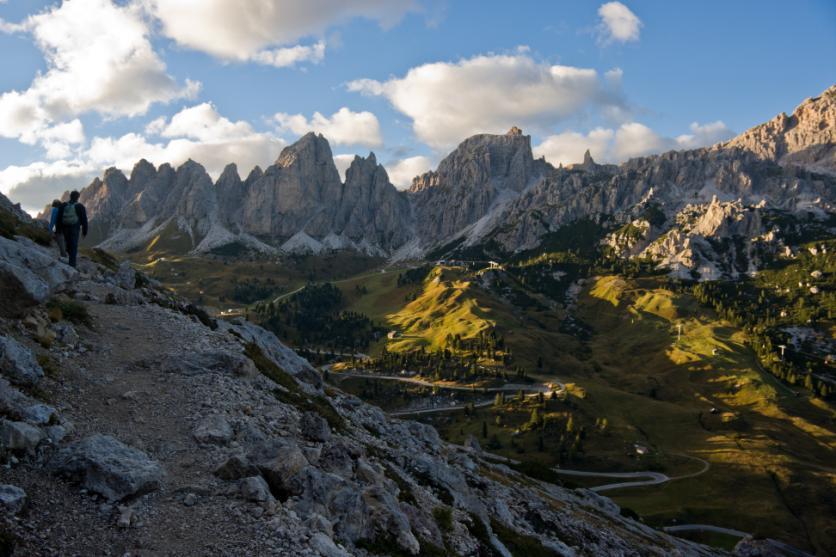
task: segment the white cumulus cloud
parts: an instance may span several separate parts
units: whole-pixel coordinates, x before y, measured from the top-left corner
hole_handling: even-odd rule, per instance
[[[148,39],[148,30],[145,23],[133,7],[115,4],[110,0],[73,0],[31,16],[19,24],[5,24],[3,31],[31,34],[46,61],[46,71],[36,75],[28,89],[21,91],[11,90],[0,95],[0,135],[32,144],[42,141],[53,156],[66,151],[77,137],[80,124],[72,118],[93,110],[108,117],[133,116],[145,113],[151,104],[195,95],[200,85],[189,81],[180,86],[166,71],[166,66],[154,51]],[[69,132],[69,140],[60,145],[61,136]],[[52,129],[57,122],[58,130]]]
[[[348,84],[348,90],[386,98],[397,110],[411,118],[416,136],[434,148],[447,148],[476,133],[503,133],[514,125],[538,129],[548,129],[556,123],[579,113],[589,106],[607,107],[623,105],[617,80],[601,78],[595,70],[540,62],[523,53],[511,55],[483,55],[455,62],[439,62],[426,64],[410,69],[405,76],[392,78],[384,82],[368,79],[355,80]]]
[[[392,162],[385,166],[391,182],[399,189],[406,189],[411,185],[413,178],[432,169],[434,165],[432,160],[428,157],[419,155]]]
[[[311,131],[323,134],[331,143],[343,145],[360,145],[370,147],[377,147],[383,144],[379,121],[373,113],[367,111],[355,112],[346,107],[343,107],[329,117],[316,111],[310,119],[301,114],[278,113],[273,116],[279,132],[301,135]]]
[[[731,139],[735,134],[721,121],[714,122],[702,125],[694,121],[690,126],[691,133],[681,135],[676,138],[677,143],[683,148],[694,148],[711,145]]]
[[[318,63],[322,61],[325,55],[326,45],[324,41],[319,41],[312,45],[297,45],[295,46],[261,50],[252,58],[260,63],[277,67],[291,67],[303,62]]]
[[[533,149],[536,156],[544,156],[552,165],[565,164],[573,164],[582,162],[584,152],[588,149],[596,162],[619,163],[631,158],[653,154],[676,149],[691,149],[708,146],[728,139],[734,135],[722,121],[706,124],[692,123],[690,127],[692,133],[672,138],[661,135],[647,126],[637,122],[627,122],[616,128],[596,128],[585,134],[574,131],[569,131],[545,137],[543,141]]]
[[[307,37],[320,36],[330,28],[356,18],[372,19],[385,27],[394,25],[409,11],[415,8],[413,0],[357,0],[350,2],[341,0],[241,0],[140,0],[147,10],[160,20],[164,34],[183,46],[205,52],[223,60],[240,61],[250,60],[276,66],[289,66],[304,61],[315,62],[323,58],[326,43],[320,41],[311,45],[289,46]],[[289,48],[273,48],[284,45]]]
[[[210,102],[184,108],[170,118],[159,118],[146,125],[146,135],[133,132],[116,137],[93,137],[87,149],[77,149],[68,157],[48,162],[40,161],[24,166],[10,166],[0,171],[0,190],[31,212],[38,211],[49,201],[68,189],[83,187],[106,167],[114,166],[128,172],[139,159],[144,158],[157,165],[168,163],[177,166],[189,159],[202,163],[213,178],[217,179],[226,164],[234,162],[244,174],[257,165],[264,167],[273,162],[287,142],[271,134],[255,131],[248,122],[230,120],[221,115]],[[53,132],[68,141],[76,141],[79,130],[71,123],[65,127]]]
[[[598,14],[601,20],[598,27],[599,37],[600,41],[604,44],[615,42],[623,42],[638,41],[640,36],[640,30],[643,25],[641,21],[627,6],[620,2],[616,1],[612,1],[601,5],[598,10]]]
[[[350,154],[338,154],[333,157],[335,165],[344,183],[345,180],[347,170],[350,166],[356,155]]]

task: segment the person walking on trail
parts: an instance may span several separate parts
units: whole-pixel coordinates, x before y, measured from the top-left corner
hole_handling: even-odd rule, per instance
[[[69,256],[69,265],[73,267],[77,267],[77,260],[78,248],[80,237],[86,237],[88,230],[88,222],[86,210],[82,204],[78,202],[80,195],[78,191],[71,192],[69,201],[60,207],[56,218],[58,223],[60,223],[66,244],[67,251]]]
[[[60,207],[63,204],[57,199],[52,202],[49,226],[49,232],[56,243],[59,249],[61,257],[66,257],[67,255],[65,240],[61,226],[57,219]]]

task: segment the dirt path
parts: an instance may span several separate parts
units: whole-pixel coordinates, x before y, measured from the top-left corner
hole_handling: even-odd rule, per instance
[[[251,553],[267,546],[268,530],[242,511],[211,474],[220,456],[218,447],[200,446],[191,435],[196,420],[213,412],[210,392],[236,388],[220,374],[190,375],[170,370],[171,365],[230,341],[227,337],[207,333],[207,329],[192,322],[188,317],[154,306],[123,306],[88,303],[95,330],[78,329],[84,346],[91,347],[83,352],[69,351],[60,359],[61,375],[49,394],[57,402],[60,412],[76,424],[73,439],[96,433],[107,434],[143,451],[162,465],[165,475],[160,489],[131,503],[137,522],[136,527],[117,529],[113,527],[120,510],[56,477],[45,486],[24,477],[18,481],[30,496],[32,507],[50,509],[37,517],[44,532],[53,532],[63,545],[55,553],[89,555],[137,553],[156,555],[194,554],[211,555]],[[74,516],[74,529],[55,523],[67,516]],[[194,505],[183,504],[187,492],[196,496]]]

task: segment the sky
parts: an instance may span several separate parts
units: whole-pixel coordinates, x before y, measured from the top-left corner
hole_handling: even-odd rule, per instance
[[[435,167],[460,141],[475,133],[503,133],[516,124],[532,137],[533,151],[555,165],[580,162],[587,148],[597,161],[617,163],[636,156],[715,144],[792,108],[836,82],[836,3],[831,0],[670,2],[666,0],[585,1],[345,0],[0,0],[0,191],[33,212],[67,189],[81,188],[112,165],[128,172],[139,158],[179,165],[192,157],[216,178],[227,163],[234,162],[243,178],[256,165],[271,165],[283,148],[310,130],[327,136],[341,172],[356,154],[375,153],[397,188],[407,188],[414,176]]]

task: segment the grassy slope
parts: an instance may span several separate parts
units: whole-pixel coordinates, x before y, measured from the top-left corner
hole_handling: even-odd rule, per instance
[[[660,469],[673,476],[697,471],[701,465],[680,455],[689,454],[711,461],[711,471],[697,478],[678,480],[665,486],[611,493],[618,502],[637,511],[652,523],[663,524],[672,520],[713,523],[782,538],[804,547],[822,549],[834,536],[827,519],[836,515],[833,498],[836,476],[826,468],[836,460],[835,416],[831,407],[802,393],[798,395],[758,368],[744,333],[698,304],[693,298],[666,290],[654,279],[633,280],[607,276],[594,281],[580,298],[577,316],[595,331],[588,343],[558,332],[558,314],[551,310],[520,311],[479,286],[472,276],[446,268],[437,282],[432,277],[423,285],[397,288],[395,276],[359,280],[368,288],[368,294],[351,293],[355,283],[343,285],[355,308],[405,331],[405,338],[389,342],[389,349],[413,349],[420,345],[438,347],[448,332],[472,336],[491,324],[502,330],[517,359],[532,370],[538,353],[548,362],[544,380],[552,370],[561,380],[574,382],[585,397],[570,397],[570,404],[548,401],[546,413],[558,420],[569,414],[593,431],[595,419],[605,416],[610,424],[605,434],[594,431],[588,435],[577,467],[605,469]],[[512,431],[526,423],[531,408],[508,405],[500,410],[486,409],[469,419],[460,414],[430,418],[450,440],[461,441],[471,433],[480,438],[483,420],[503,446],[497,452],[548,466],[556,463],[555,455],[537,450],[537,432],[514,436],[515,449],[511,447]],[[651,446],[655,454],[639,459],[629,454],[634,441]],[[419,294],[413,302],[404,299],[410,292]],[[677,340],[677,324],[682,324],[682,338]],[[494,425],[497,414],[504,421],[501,427]]]
[[[374,319],[404,333],[402,338],[387,342],[387,348],[392,351],[408,351],[420,348],[435,349],[443,347],[447,334],[460,335],[464,338],[474,338],[483,330],[494,326],[513,349],[514,363],[534,371],[538,354],[554,366],[575,361],[566,347],[576,344],[573,338],[556,332],[559,325],[559,314],[552,310],[522,311],[485,290],[472,275],[455,268],[436,268],[423,283],[397,287],[397,272],[339,284],[350,303],[348,310],[364,312]],[[365,286],[366,294],[357,293],[357,285]]]
[[[708,475],[671,483],[663,488],[632,490],[616,495],[616,500],[654,521],[679,520],[735,525],[739,529],[781,536],[803,546],[822,548],[834,535],[827,521],[836,513],[832,500],[836,476],[823,470],[836,459],[836,436],[833,431],[834,411],[803,393],[798,397],[771,376],[759,371],[744,334],[697,305],[692,298],[654,287],[651,281],[629,282],[609,277],[598,280],[580,306],[580,314],[596,331],[590,346],[602,370],[583,382],[590,402],[606,413],[617,430],[621,424],[632,424],[651,445],[666,453],[687,453],[709,460],[713,465]],[[683,325],[683,337],[677,342],[677,323]],[[655,399],[648,396],[655,389]]]
[[[277,295],[294,290],[309,281],[326,281],[348,277],[364,272],[379,264],[379,260],[341,253],[337,253],[316,257],[296,257],[250,261],[242,259],[212,259],[198,256],[182,255],[169,255],[152,249],[131,254],[131,258],[139,269],[162,282],[179,293],[208,307],[224,308],[240,308],[244,305],[228,298],[236,281],[272,279]]]

